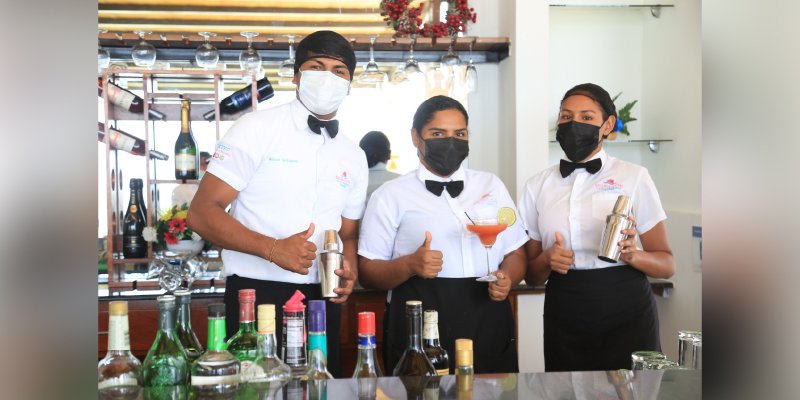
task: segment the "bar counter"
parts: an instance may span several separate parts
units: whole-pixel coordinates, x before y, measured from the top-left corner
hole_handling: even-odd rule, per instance
[[[465,385],[452,375],[443,376],[434,381],[420,382],[420,378],[383,377],[373,381],[372,390],[368,389],[370,380],[338,379],[323,381],[293,381],[279,389],[270,397],[267,391],[261,392],[242,384],[236,393],[219,394],[202,397],[208,399],[336,399],[481,399],[640,399],[689,400],[702,398],[702,371],[696,370],[624,371],[561,372],[475,375],[471,385]],[[133,394],[128,399],[145,399],[143,388]],[[174,398],[187,398],[180,395]],[[181,388],[185,394],[187,388]],[[152,398],[149,391],[147,398]]]

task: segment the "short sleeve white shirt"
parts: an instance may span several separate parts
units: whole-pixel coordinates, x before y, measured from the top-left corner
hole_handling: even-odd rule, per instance
[[[555,244],[555,232],[560,232],[565,239],[564,247],[575,252],[574,269],[595,269],[621,265],[625,263],[609,263],[598,259],[599,247],[607,215],[611,212],[618,196],[622,194],[629,196],[632,201],[632,214],[636,220],[638,233],[642,234],[653,228],[657,223],[666,219],[656,188],[646,168],[609,156],[602,150],[593,157],[602,159],[602,167],[596,174],[590,174],[584,169],[577,169],[566,178],[562,178],[558,164],[538,173],[528,180],[518,203],[521,217],[531,239],[542,242],[544,250]]]
[[[309,239],[321,250],[324,230],[331,229],[340,230],[342,217],[358,221],[363,215],[368,177],[366,157],[361,149],[341,132],[333,140],[323,127],[321,136],[308,129],[307,119],[310,114],[297,99],[284,105],[248,114],[239,119],[217,144],[207,172],[221,179],[239,192],[232,204],[231,215],[249,229],[276,238],[284,238],[305,230],[312,221],[315,225],[314,235]],[[226,276],[234,274],[249,278],[294,283],[319,283],[316,260],[306,276],[285,270],[261,257],[226,249],[221,253]]]
[[[516,208],[506,188],[500,179],[491,173],[461,168],[448,178],[438,177],[421,165],[418,170],[385,183],[374,192],[368,204],[362,221],[359,242],[359,255],[374,260],[392,260],[415,252],[424,243],[426,230],[432,234],[431,249],[441,251],[443,255],[443,266],[438,278],[478,277],[496,269],[506,255],[522,246],[528,240],[521,223],[516,223],[499,234],[490,252],[491,271],[487,267],[486,251],[477,236],[466,229],[468,221],[465,211],[473,218],[496,216],[499,207]],[[454,199],[445,189],[439,197],[426,190],[424,180],[446,181],[464,180],[464,190]]]

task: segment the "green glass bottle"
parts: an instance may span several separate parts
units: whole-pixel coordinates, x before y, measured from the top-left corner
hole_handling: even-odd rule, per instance
[[[144,386],[154,390],[146,390],[146,394],[150,393],[155,397],[160,397],[157,392],[163,391],[167,393],[180,392],[185,392],[186,386],[189,382],[189,364],[183,348],[178,339],[175,331],[176,319],[176,298],[172,295],[164,295],[157,298],[159,314],[159,329],[153,344],[148,352],[143,365],[143,378]]]
[[[213,303],[208,305],[208,340],[206,352],[192,363],[191,374],[192,395],[196,397],[231,395],[237,392],[240,380],[240,364],[236,357],[226,350],[225,337],[225,305],[221,303]]]
[[[198,178],[199,164],[199,158],[197,150],[197,144],[192,134],[190,123],[190,101],[184,98],[181,102],[181,130],[175,143],[175,177],[179,180],[192,180]]]
[[[242,289],[238,291],[239,305],[239,329],[227,342],[227,349],[232,354],[240,361],[243,375],[249,376],[254,362],[257,358],[258,340],[258,336],[255,325],[255,313],[254,306],[256,293],[254,289]]]
[[[177,336],[183,347],[186,354],[187,358],[190,363],[197,359],[203,352],[203,347],[192,328],[190,314],[191,292],[187,289],[179,289],[174,292],[177,299],[178,306],[177,313],[177,323],[176,330]]]

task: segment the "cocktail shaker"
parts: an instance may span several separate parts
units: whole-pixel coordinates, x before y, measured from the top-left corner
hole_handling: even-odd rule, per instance
[[[618,243],[628,237],[620,231],[630,229],[632,224],[628,217],[631,211],[632,203],[627,195],[619,195],[612,211],[607,217],[600,245],[598,258],[604,261],[614,263],[619,261],[620,252],[622,248]]]
[[[343,268],[343,254],[339,246],[339,240],[337,230],[325,230],[324,237],[324,245],[323,250],[320,254],[320,262],[318,268],[322,294],[323,297],[338,297],[339,295],[332,290],[339,287],[340,277],[334,273],[335,270]]]

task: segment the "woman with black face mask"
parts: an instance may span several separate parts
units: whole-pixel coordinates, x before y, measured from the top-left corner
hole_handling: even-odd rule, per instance
[[[391,374],[405,347],[406,335],[404,309],[406,300],[421,300],[425,309],[438,310],[440,342],[449,354],[451,375],[455,362],[455,339],[460,338],[474,339],[474,365],[477,373],[518,372],[514,318],[507,297],[512,286],[520,283],[525,271],[524,245],[528,239],[520,223],[511,223],[497,238],[489,253],[489,266],[486,251],[478,237],[467,230],[468,215],[475,219],[485,216],[496,216],[499,209],[505,207],[516,214],[513,201],[503,183],[493,174],[461,167],[468,153],[468,114],[461,104],[449,97],[435,96],[420,105],[414,117],[411,138],[421,160],[418,170],[385,183],[373,193],[362,220],[359,244],[359,280],[364,287],[390,291],[384,321],[384,360],[387,373]],[[498,280],[488,283],[475,280],[491,272]]]
[[[556,136],[566,156],[560,163],[533,176],[527,183],[519,201],[520,214],[531,240],[526,246],[528,257],[526,282],[532,284],[547,282],[544,311],[544,347],[546,371],[607,370],[630,368],[632,351],[640,350],[660,350],[658,319],[655,303],[647,277],[668,278],[675,273],[675,264],[667,238],[665,223],[666,215],[651,177],[645,168],[607,155],[602,148],[603,141],[616,126],[616,109],[610,96],[602,87],[592,84],[582,84],[570,89],[562,99]],[[606,218],[619,195],[627,195],[632,200],[632,228],[620,231],[628,238],[618,243],[622,248],[619,262],[607,262],[598,258],[600,242]]]

